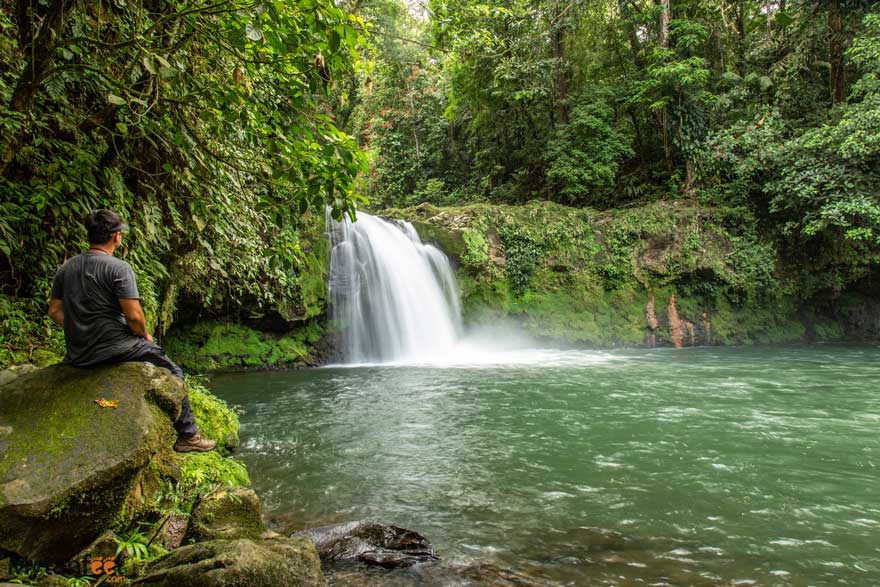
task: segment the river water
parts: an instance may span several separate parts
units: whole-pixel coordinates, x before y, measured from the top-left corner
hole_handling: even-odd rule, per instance
[[[212,386],[219,396],[243,408],[240,453],[269,514],[299,527],[370,518],[419,530],[431,539],[443,563],[383,573],[339,572],[330,579],[337,585],[700,585],[880,586],[880,347],[815,346],[784,348],[715,348],[608,352],[531,351],[439,365],[332,367],[294,372],[239,374],[218,377]]]

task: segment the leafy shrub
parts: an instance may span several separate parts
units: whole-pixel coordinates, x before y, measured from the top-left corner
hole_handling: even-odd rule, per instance
[[[179,456],[182,475],[182,483],[186,486],[194,487],[199,486],[206,487],[214,485],[220,485],[224,487],[241,487],[251,485],[247,470],[243,464],[231,457],[225,457],[213,451],[205,453],[189,453]]]
[[[505,226],[499,230],[499,235],[504,248],[506,262],[505,269],[506,275],[512,291],[515,295],[522,295],[528,287],[532,274],[543,258],[544,248],[538,240],[526,232],[511,226]]]
[[[564,203],[575,204],[593,203],[599,199],[596,193],[614,187],[620,161],[634,154],[627,137],[614,127],[614,110],[603,100],[577,105],[571,112],[569,124],[558,126],[555,136],[548,144],[546,158],[548,164],[546,175],[551,190],[550,198]]]
[[[43,366],[59,361],[65,352],[63,331],[46,315],[47,303],[39,299],[27,298],[22,299],[0,294],[0,369],[16,364],[28,362]]]

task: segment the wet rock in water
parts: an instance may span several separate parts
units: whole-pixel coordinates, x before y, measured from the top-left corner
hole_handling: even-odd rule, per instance
[[[268,513],[264,518],[264,520],[269,530],[288,536],[298,531],[306,529],[310,527],[317,527],[332,526],[346,523],[350,516],[340,512],[327,513],[315,518],[303,518],[301,514],[287,512],[279,513]]]
[[[313,544],[303,537],[267,540],[252,540],[248,539],[208,541],[181,547],[147,566],[142,577],[135,579],[131,584],[155,587],[278,587],[285,586],[312,587],[326,587],[326,581],[320,567],[320,560]]]
[[[503,568],[493,562],[483,561],[478,561],[455,569],[456,573],[462,577],[472,580],[474,585],[478,585],[482,587],[541,587],[548,584],[537,578],[531,577],[521,572]]]
[[[192,513],[187,537],[195,541],[247,538],[258,539],[266,530],[262,517],[261,501],[252,489],[240,488],[233,491],[216,493],[202,500],[196,507]]]
[[[18,374],[0,387],[0,462],[0,547],[30,560],[47,563],[64,563],[93,541],[104,528],[129,521],[147,499],[144,488],[158,485],[149,481],[157,475],[162,463],[173,460],[172,446],[176,435],[171,423],[177,418],[185,392],[182,383],[167,371],[145,363],[130,363],[90,369],[59,365]],[[96,400],[111,400],[102,406]]]
[[[408,567],[418,563],[438,560],[428,539],[420,533],[400,527],[367,521],[358,521],[345,524],[308,529],[295,533],[294,536],[304,536],[313,541],[322,559],[329,562],[354,561],[390,568]]]

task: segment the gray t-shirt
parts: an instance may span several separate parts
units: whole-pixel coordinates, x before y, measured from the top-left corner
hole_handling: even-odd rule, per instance
[[[124,261],[100,252],[87,251],[67,260],[58,270],[55,276],[51,297],[63,301],[65,339],[67,352],[63,362],[81,366],[89,366],[108,361],[129,351],[143,340],[129,330],[118,299],[139,299],[134,270]]]

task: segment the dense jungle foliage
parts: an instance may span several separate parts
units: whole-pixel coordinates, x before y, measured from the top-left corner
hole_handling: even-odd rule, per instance
[[[292,317],[308,315],[300,275],[308,275],[309,252],[301,247],[301,235],[322,224],[326,205],[338,216],[353,212],[356,198],[350,186],[363,167],[363,155],[353,140],[335,125],[331,101],[334,84],[353,76],[365,31],[365,23],[328,0],[258,2],[211,0],[13,0],[0,2],[0,269],[0,342],[6,353],[30,353],[33,344],[60,346],[59,332],[45,317],[46,294],[58,265],[87,246],[81,220],[89,210],[105,206],[119,211],[133,227],[120,254],[134,266],[150,326],[161,330],[172,322],[176,301],[237,316],[240,306],[257,313],[277,308]]]
[[[676,1],[600,0],[573,2],[521,0],[482,3],[453,0],[432,0],[418,17],[385,17],[382,34],[392,38],[410,37],[410,43],[387,45],[372,77],[373,92],[363,100],[360,126],[353,130],[372,155],[371,200],[397,207],[422,202],[445,204],[480,201],[514,204],[534,199],[547,199],[574,206],[609,208],[662,199],[694,198],[709,205],[739,207],[786,242],[787,249],[839,268],[844,283],[877,256],[880,221],[878,198],[880,99],[880,16],[868,1]],[[387,9],[388,3],[376,2],[376,10]]]
[[[508,0],[486,3],[458,0],[434,0],[409,13],[393,2],[369,2],[379,32],[381,57],[365,86],[372,88],[354,114],[351,129],[370,155],[369,196],[374,205],[400,207],[426,202],[440,206],[477,202],[518,205],[537,198],[571,206],[604,209],[637,206],[661,200],[686,200],[727,209],[777,247],[786,270],[796,272],[806,295],[824,287],[838,292],[876,267],[880,256],[880,19],[875,3],[858,1],[602,0],[563,2],[556,0]]]
[[[0,363],[40,358],[40,348],[61,349],[60,331],[43,315],[55,268],[86,245],[80,219],[98,205],[117,209],[132,225],[120,254],[135,267],[150,325],[161,333],[178,317],[310,319],[323,313],[326,244],[321,244],[325,205],[339,218],[367,202],[374,210],[417,205],[519,204],[542,199],[575,208],[608,210],[684,201],[735,219],[760,241],[748,266],[775,261],[766,271],[788,274],[804,298],[818,291],[838,293],[876,270],[880,261],[880,9],[869,0],[502,0],[492,3],[469,0],[0,0]],[[507,235],[513,250],[521,235]]]

